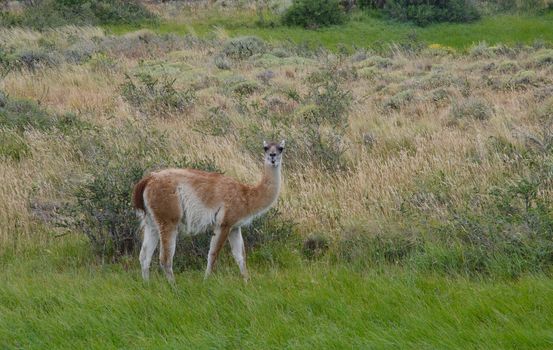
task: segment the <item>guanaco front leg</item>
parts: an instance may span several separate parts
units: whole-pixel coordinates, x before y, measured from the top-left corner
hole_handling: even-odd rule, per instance
[[[237,264],[238,264],[241,274],[247,283],[249,276],[246,264],[246,259],[245,248],[243,238],[241,232],[241,228],[239,227],[231,230],[229,237],[229,242],[231,246],[232,253]]]
[[[210,244],[210,249],[208,255],[207,267],[205,273],[204,279],[207,279],[212,272],[219,254],[229,234],[230,230],[229,226],[221,226],[214,229],[214,236],[212,236]]]

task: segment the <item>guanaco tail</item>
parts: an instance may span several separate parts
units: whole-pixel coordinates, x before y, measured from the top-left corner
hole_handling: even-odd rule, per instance
[[[248,224],[256,217],[267,211],[277,200],[281,185],[281,171],[282,157],[285,141],[278,142],[264,143],[264,165],[263,176],[257,185],[242,184],[231,178],[220,174],[201,171],[193,169],[167,169],[156,172],[144,177],[135,185],[133,193],[133,205],[141,219],[144,235],[139,259],[141,264],[143,280],[149,280],[149,269],[153,253],[159,241],[161,242],[159,252],[160,265],[169,281],[174,283],[174,278],[172,266],[179,226],[183,226],[188,234],[197,234],[213,229],[205,274],[206,279],[212,272],[218,255],[228,237],[232,253],[245,281],[249,278],[246,262],[245,249],[240,227]]]

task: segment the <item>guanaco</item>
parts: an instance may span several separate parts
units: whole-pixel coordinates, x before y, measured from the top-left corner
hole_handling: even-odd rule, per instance
[[[135,185],[133,193],[133,205],[141,219],[144,236],[139,258],[142,270],[142,278],[147,281],[149,277],[149,269],[153,253],[160,241],[159,259],[161,267],[170,283],[174,282],[173,267],[173,259],[179,227],[182,226],[188,234],[194,235],[213,229],[213,234],[207,259],[206,278],[212,273],[219,253],[228,237],[233,256],[245,281],[249,278],[246,262],[245,246],[241,232],[241,227],[250,223],[256,217],[266,212],[277,200],[281,186],[281,167],[285,141],[278,143],[264,141],[264,165],[263,176],[257,185],[243,184],[227,176],[193,169],[164,169],[144,177]]]

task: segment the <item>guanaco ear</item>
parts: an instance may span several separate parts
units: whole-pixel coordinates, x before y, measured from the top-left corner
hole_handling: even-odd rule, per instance
[[[264,151],[268,151],[269,147],[268,143],[267,143],[264,139],[263,144]]]
[[[282,141],[278,144],[277,148],[280,153],[282,153],[284,149],[285,142],[284,140],[280,140]]]

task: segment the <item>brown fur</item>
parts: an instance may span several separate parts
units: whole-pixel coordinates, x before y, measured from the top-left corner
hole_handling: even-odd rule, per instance
[[[145,211],[145,207],[143,195],[145,189],[147,185],[151,178],[151,176],[147,176],[143,178],[134,186],[132,197],[132,203],[134,208],[138,210]]]
[[[170,225],[177,224],[182,218],[183,214],[180,205],[177,190],[178,186],[183,183],[189,184],[204,205],[211,208],[222,205],[233,210],[227,210],[222,224],[231,227],[242,219],[246,217],[258,208],[262,208],[271,204],[278,194],[276,184],[272,182],[268,175],[264,175],[260,183],[254,186],[240,183],[229,177],[216,173],[210,173],[193,169],[167,169],[150,175],[139,182],[136,187],[142,186],[143,192],[147,184],[149,205],[153,215],[160,224]],[[143,198],[140,205],[144,206]]]

